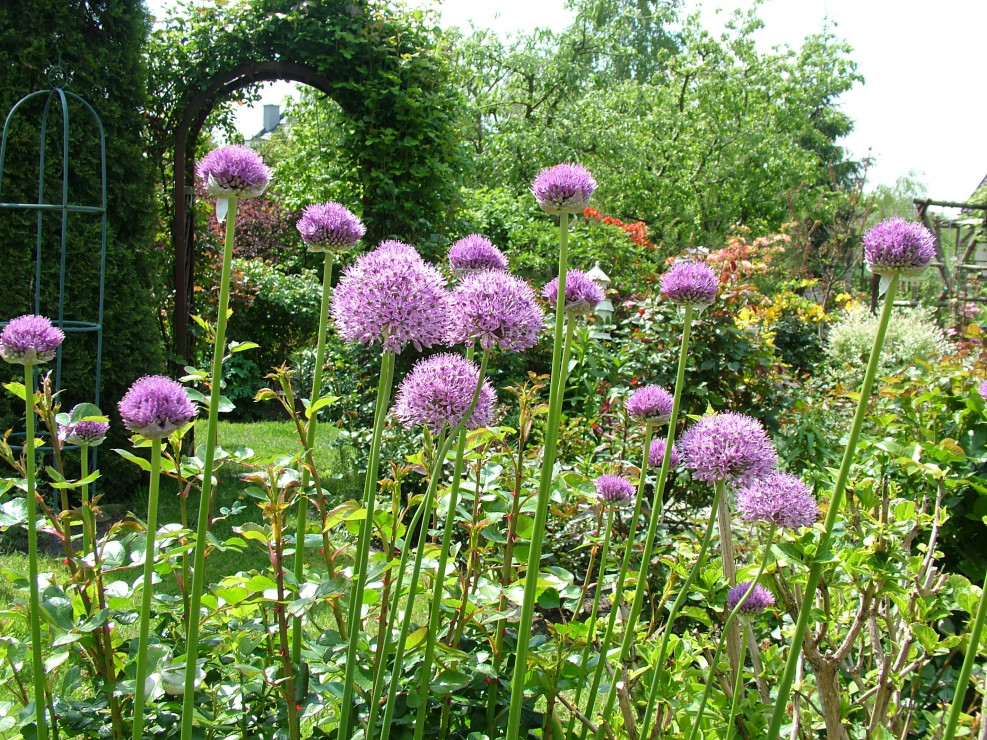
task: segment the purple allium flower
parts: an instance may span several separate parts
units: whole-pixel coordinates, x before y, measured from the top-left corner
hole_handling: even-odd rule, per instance
[[[714,271],[706,263],[687,261],[674,263],[663,276],[661,282],[661,291],[668,299],[677,304],[690,307],[696,310],[701,311],[714,302],[716,298],[718,286],[718,280]]]
[[[229,145],[212,150],[197,165],[197,174],[211,195],[223,198],[235,197],[242,198],[252,198],[261,196],[266,189],[271,176],[271,170],[265,165],[257,152],[243,145]]]
[[[316,252],[328,252],[351,249],[367,231],[359,218],[341,204],[334,202],[308,205],[296,225],[309,251]]]
[[[566,275],[565,298],[565,313],[569,315],[577,315],[590,314],[604,297],[604,292],[601,286],[587,276],[585,272],[578,270],[569,270]],[[558,293],[558,276],[546,284],[542,293],[553,308],[556,304]]]
[[[13,364],[34,365],[50,361],[55,355],[65,336],[62,330],[52,325],[50,319],[37,315],[24,315],[13,319],[0,331],[0,355],[6,361]]]
[[[731,481],[736,485],[743,485],[750,481],[763,477],[771,471],[777,460],[777,454],[761,423],[752,417],[732,412],[724,412],[705,416],[691,426],[684,434],[679,444],[684,463],[696,479],[709,483],[720,481]]]
[[[189,423],[196,415],[197,409],[187,396],[184,388],[180,383],[163,376],[145,376],[134,383],[119,402],[118,409],[125,426],[129,431],[139,434],[147,439],[162,439]]]
[[[620,476],[608,474],[600,475],[596,480],[596,490],[598,498],[605,503],[622,504],[632,499],[635,494],[635,488],[630,482]]]
[[[394,410],[404,426],[426,425],[433,433],[439,433],[445,426],[454,427],[460,424],[468,410],[479,379],[479,369],[476,364],[455,353],[440,353],[419,361],[401,383],[396,396]],[[476,405],[467,425],[470,429],[488,425],[492,421],[496,395],[488,379],[484,379]]]
[[[97,446],[103,442],[109,428],[109,423],[104,421],[95,421],[82,420],[58,425],[57,435],[60,443],[88,447]],[[71,416],[75,416],[75,409],[73,409]]]
[[[471,234],[451,244],[448,256],[450,267],[457,276],[462,276],[469,273],[484,270],[491,270],[506,271],[508,267],[508,260],[501,250],[494,246],[490,240],[480,234]]]
[[[736,507],[743,521],[759,521],[795,530],[813,525],[817,520],[819,515],[818,505],[813,497],[809,488],[799,477],[788,473],[775,472],[763,478],[752,480],[736,493]]]
[[[504,350],[519,351],[533,347],[537,342],[545,318],[531,287],[524,281],[502,270],[485,270],[466,275],[452,293],[449,343],[456,344],[478,338],[483,349],[499,348]]]
[[[987,379],[979,387],[979,392],[986,402],[987,400]]]
[[[649,423],[663,423],[668,421],[672,413],[673,397],[664,389],[658,386],[649,385],[638,388],[625,403],[625,409],[632,419]]]
[[[344,341],[364,344],[381,343],[384,351],[398,354],[409,342],[418,350],[444,342],[448,334],[450,309],[449,293],[445,288],[445,279],[435,267],[426,263],[412,246],[394,241],[383,242],[375,251],[361,255],[354,264],[345,269],[333,295],[331,311],[337,330]]]
[[[870,229],[864,236],[864,252],[866,265],[872,273],[882,275],[898,274],[904,277],[915,277],[922,274],[935,256],[935,238],[929,230],[919,223],[909,222],[899,217],[892,217],[881,222]]]
[[[658,468],[663,464],[666,444],[666,438],[660,438],[652,441],[649,450],[649,467],[654,468]],[[673,444],[670,457],[669,465],[670,469],[674,469],[678,467],[681,461],[681,456],[676,445]]]
[[[762,612],[776,603],[772,591],[759,584],[755,584],[750,595],[741,607],[739,613],[745,615],[750,615]],[[728,591],[727,600],[727,611],[732,611],[746,594],[751,585],[750,581],[739,583]]]
[[[597,186],[597,182],[586,168],[577,164],[563,163],[544,170],[534,179],[531,190],[541,208],[548,213],[556,215],[564,213],[578,213],[584,210]]]

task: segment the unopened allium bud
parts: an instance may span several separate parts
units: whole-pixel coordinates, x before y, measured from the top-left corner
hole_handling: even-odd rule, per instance
[[[663,423],[668,421],[672,413],[673,397],[669,392],[658,386],[649,385],[638,388],[626,401],[625,408],[630,417],[638,421],[649,423]]]
[[[775,604],[775,600],[771,591],[760,584],[755,584],[752,592],[740,608],[740,614],[749,615],[760,613]],[[732,611],[751,587],[750,581],[739,583],[728,591],[727,600],[727,611]]]
[[[259,154],[251,148],[241,145],[229,145],[212,150],[197,165],[197,173],[210,194],[222,198],[254,198],[263,194],[269,183],[271,171],[263,162]]]
[[[471,234],[451,244],[448,256],[451,269],[456,275],[461,276],[473,272],[488,270],[506,271],[508,267],[508,260],[501,250],[494,246],[490,240],[480,234]]]
[[[564,163],[545,169],[534,180],[531,189],[540,207],[548,213],[558,215],[565,213],[578,213],[584,210],[597,186],[597,182],[586,168],[578,164]]]
[[[308,205],[296,225],[309,251],[316,252],[327,252],[347,250],[355,246],[367,229],[356,216],[341,204],[334,202]]]
[[[48,318],[36,315],[24,315],[13,319],[0,331],[0,355],[6,361],[13,364],[34,365],[47,362],[54,358],[65,336],[61,329],[54,327]]]
[[[605,474],[598,477],[596,481],[596,490],[598,498],[605,503],[621,504],[630,500],[634,497],[635,491],[633,484],[620,476],[609,474]]]
[[[109,428],[109,423],[105,421],[81,420],[64,424],[58,424],[58,439],[62,444],[75,445],[86,447],[98,446],[104,441]],[[74,408],[71,416],[76,416]]]
[[[599,302],[603,300],[604,294],[602,287],[580,270],[569,270],[566,274],[565,297],[565,313],[569,315],[583,315],[592,313]],[[542,293],[552,307],[556,305],[558,294],[558,277],[551,280],[544,288]]]
[[[701,311],[714,302],[717,294],[718,282],[715,272],[706,263],[687,261],[674,263],[664,275],[661,282],[661,291],[670,300],[679,305],[690,307],[697,311]]]
[[[875,274],[888,276],[897,274],[903,277],[916,277],[922,274],[935,256],[935,239],[931,231],[921,224],[906,221],[898,216],[884,220],[873,227],[864,235],[864,256],[868,269]]]
[[[118,409],[124,424],[127,429],[148,439],[162,439],[189,423],[197,413],[196,407],[188,398],[184,388],[180,383],[163,376],[146,376],[136,381],[119,402]]]

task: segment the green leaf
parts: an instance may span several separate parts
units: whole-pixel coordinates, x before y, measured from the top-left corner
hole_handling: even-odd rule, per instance
[[[117,448],[113,448],[115,452],[125,459],[137,465],[146,472],[150,472],[151,466],[149,461],[128,451]]]

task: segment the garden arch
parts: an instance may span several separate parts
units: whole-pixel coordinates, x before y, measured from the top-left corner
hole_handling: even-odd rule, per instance
[[[175,104],[168,118],[175,182],[171,221],[171,236],[175,266],[174,353],[189,360],[189,326],[194,280],[194,154],[200,134],[212,109],[246,86],[280,79],[305,83],[334,99],[349,121],[342,157],[349,158],[358,176],[363,218],[370,241],[391,236],[427,243],[449,218],[462,151],[453,133],[454,108],[458,101],[446,61],[437,53],[433,32],[420,13],[404,13],[368,0],[249,0],[231,7],[201,9],[181,26],[179,47],[152,59],[158,90],[169,90]]]

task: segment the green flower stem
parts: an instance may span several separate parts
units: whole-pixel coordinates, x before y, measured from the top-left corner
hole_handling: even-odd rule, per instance
[[[736,675],[733,690],[733,695],[727,721],[727,736],[726,740],[732,740],[735,733],[735,720],[739,705],[739,701],[743,693],[743,665]],[[741,642],[741,651],[742,655],[746,651],[747,647],[748,629],[742,629]]]
[[[760,568],[743,595],[727,617],[722,630],[713,659],[710,665],[709,672],[697,715],[694,720],[689,740],[696,740],[700,727],[706,704],[708,700],[719,660],[724,644],[728,642],[729,631],[745,602],[749,599],[766,568],[770,560],[770,549],[777,526],[771,526],[765,538],[765,545],[762,555]],[[742,683],[739,679],[743,672],[743,663],[737,669],[736,683]],[[656,678],[653,687],[658,683],[657,679],[661,671],[661,664],[656,664]],[[743,642],[746,642],[746,629],[744,631]],[[733,717],[731,714],[730,721],[732,726]]]
[[[591,647],[595,642],[596,625],[599,606],[602,594],[611,537],[615,506],[608,504],[606,525],[600,559],[596,588],[585,639],[586,641],[579,665],[579,676],[577,680],[577,692],[573,704],[579,706],[585,682],[586,672]],[[565,736],[570,738],[573,734],[576,716],[572,713]],[[642,480],[644,475],[642,470]]]
[[[563,392],[563,374],[562,361],[564,350],[565,291],[566,287],[568,236],[568,212],[560,215],[560,244],[558,270],[558,284],[548,416],[546,424],[541,472],[524,587],[524,595],[518,630],[515,663],[511,686],[511,698],[506,739],[517,740],[519,732],[529,646],[538,581],[543,540],[556,458]]]
[[[607,626],[601,645],[601,651],[594,675],[585,716],[591,717],[606,664],[606,647],[611,643],[628,570],[641,511],[646,487],[646,475],[649,463],[651,442],[653,437],[654,423],[648,422],[645,427],[642,464],[633,513],[621,565],[614,588],[614,594]],[[589,729],[584,725],[582,735],[585,736]],[[570,733],[574,726],[570,721]]]
[[[952,740],[955,734],[973,667],[978,654],[984,625],[987,614],[987,598],[982,596],[975,615],[969,638],[969,643],[959,675],[957,679],[954,695],[942,740]],[[983,590],[987,595],[987,577],[985,577]]]
[[[322,378],[327,330],[330,286],[333,264],[332,254],[327,252],[325,256],[315,366],[310,403],[314,405],[321,396]],[[305,535],[307,527],[307,516],[308,500],[304,494],[310,482],[310,470],[303,466],[299,491],[303,494],[298,496],[297,506],[296,539],[293,566],[293,573],[296,583],[301,584],[303,579],[305,552]],[[301,615],[292,618],[292,661],[296,667],[301,663],[303,620]],[[312,414],[308,422],[306,444],[307,449],[311,450],[315,444],[318,412]],[[296,697],[299,704],[303,697]]]
[[[670,466],[676,428],[685,381],[685,375],[694,309],[687,305],[684,309],[683,329],[674,395],[672,412],[670,418],[663,461],[658,475],[649,526],[645,538],[641,564],[641,571],[638,577],[631,608],[622,640],[618,663],[624,663],[629,655],[635,632],[634,628],[642,608],[647,583],[646,572],[650,564],[659,521],[662,513],[664,489]],[[604,719],[611,716],[616,698],[617,680],[611,682],[603,714]],[[601,648],[601,661],[605,660],[610,645],[606,642]],[[602,722],[597,736],[600,737],[603,730]],[[595,700],[594,692],[590,696],[590,702]],[[714,511],[718,502],[714,500]],[[708,533],[712,531],[711,523]]]
[[[810,568],[784,672],[778,684],[774,708],[767,734],[768,740],[778,740],[786,713],[787,706],[798,664],[801,658],[801,647],[807,628],[823,566],[822,560],[829,548],[834,528],[841,509],[846,485],[877,371],[878,362],[892,311],[894,298],[900,277],[896,274],[891,277],[885,297],[872,350],[867,367],[856,410],[829,506],[823,532],[816,551],[819,557],[813,562]]]
[[[154,439],[151,446],[150,475],[146,529],[145,558],[143,570],[142,593],[139,622],[139,635],[136,659],[137,663],[132,734],[133,740],[143,740],[145,697],[145,685],[147,677],[147,660],[151,601],[153,586],[154,560],[157,522],[161,452],[161,439]]]
[[[428,711],[428,692],[441,616],[441,606],[446,570],[454,527],[464,462],[467,432],[463,427],[458,436],[453,474],[449,496],[448,509],[444,526],[438,566],[433,590],[423,663],[420,693],[423,702],[419,708],[415,730],[414,740],[422,740]],[[484,378],[490,351],[485,349],[481,361],[478,389]],[[474,349],[471,345],[467,351],[467,359],[472,359]],[[465,604],[466,596],[465,592],[463,598]]]
[[[86,556],[91,552],[92,548],[93,540],[95,536],[95,522],[90,505],[89,488],[89,484],[87,483],[82,485],[81,494],[81,505],[83,520],[83,552]],[[80,475],[83,480],[87,478],[89,474],[89,460],[90,448],[83,445],[80,449],[80,466],[81,464]]]
[[[222,366],[226,343],[225,339],[228,316],[232,256],[238,198],[230,197],[228,207],[219,300],[211,377],[210,399],[208,413],[207,431],[195,543],[187,636],[181,735],[181,740],[191,740],[194,723],[194,702],[200,620],[201,597],[204,589],[205,559],[213,487],[212,482],[217,441],[218,411],[221,393]]]
[[[29,603],[32,664],[35,711],[38,740],[48,740],[48,726],[45,719],[46,694],[45,689],[45,672],[43,660],[43,649],[41,637],[41,616],[38,580],[37,505],[36,499],[34,434],[35,436],[34,411],[34,371],[32,365],[24,365],[24,381],[26,412],[25,416],[26,432],[24,444],[28,535]]]
[[[349,607],[349,638],[345,666],[343,696],[340,708],[339,732],[337,736],[340,740],[348,740],[352,735],[352,716],[355,675],[359,640],[362,635],[361,625],[363,598],[367,577],[367,567],[372,534],[382,433],[387,414],[394,372],[395,354],[385,351],[382,355],[380,376],[376,401],[374,427],[364,486],[363,503],[367,513],[360,526],[354,572],[354,578]]]

